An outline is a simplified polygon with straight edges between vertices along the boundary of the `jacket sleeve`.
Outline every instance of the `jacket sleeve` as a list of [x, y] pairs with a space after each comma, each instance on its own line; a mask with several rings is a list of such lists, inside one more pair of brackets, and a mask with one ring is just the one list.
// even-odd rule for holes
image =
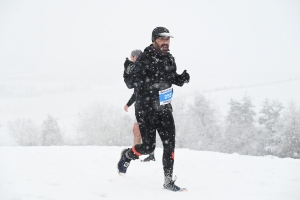
[[136, 101], [136, 90], [134, 90], [134, 92], [129, 100], [126, 105], [129, 107]]
[[123, 75], [124, 81], [126, 85], [129, 89], [132, 89], [133, 87], [133, 76], [130, 74], [128, 74], [124, 71]]
[[184, 81], [182, 81], [181, 75], [179, 75], [176, 73], [174, 81], [173, 85], [174, 84], [178, 86], [183, 86], [184, 85]]
[[181, 75], [177, 74], [177, 68], [174, 58], [172, 58], [173, 62], [173, 64], [175, 67], [175, 71], [173, 75], [174, 79], [173, 77], [173, 81], [172, 84], [174, 84], [178, 86], [183, 86], [184, 84], [184, 80], [183, 80]]

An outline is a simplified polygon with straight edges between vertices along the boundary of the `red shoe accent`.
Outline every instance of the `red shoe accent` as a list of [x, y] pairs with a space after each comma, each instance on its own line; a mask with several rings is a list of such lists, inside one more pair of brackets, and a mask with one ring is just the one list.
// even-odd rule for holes
[[133, 145], [132, 149], [133, 153], [138, 156], [141, 156], [143, 154], [138, 153]]
[[174, 152], [172, 152], [171, 158], [174, 160]]

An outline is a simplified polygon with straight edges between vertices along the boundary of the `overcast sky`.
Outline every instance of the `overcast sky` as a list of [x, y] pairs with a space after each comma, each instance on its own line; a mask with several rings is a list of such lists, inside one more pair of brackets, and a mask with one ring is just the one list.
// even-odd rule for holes
[[132, 0], [122, 1], [108, 1], [104, 0], [90, 1], [40, 1], [34, 0], [16, 1], [0, 0], [0, 84], [21, 87], [28, 85], [54, 87], [64, 85], [86, 85], [113, 84], [122, 82], [122, 77], [123, 62], [132, 49], [143, 49], [151, 43], [151, 32], [157, 26], [166, 26], [175, 37], [171, 41], [171, 53], [175, 56], [179, 73], [185, 69], [190, 72], [192, 80], [197, 80], [193, 86], [202, 90], [208, 90], [218, 87], [256, 84], [300, 77], [300, 1], [296, 0], [261, 0], [247, 1], [243, 0], [187, 1], [136, 1]]

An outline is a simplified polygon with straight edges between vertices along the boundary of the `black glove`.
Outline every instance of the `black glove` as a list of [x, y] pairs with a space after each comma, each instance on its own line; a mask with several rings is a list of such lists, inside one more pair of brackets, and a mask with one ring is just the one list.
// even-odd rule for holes
[[185, 69], [181, 75], [181, 80], [185, 83], [189, 83], [190, 79], [190, 77], [188, 73], [186, 71]]
[[134, 68], [135, 67], [134, 62], [130, 61], [127, 57], [124, 63], [124, 71], [126, 74], [130, 74]]

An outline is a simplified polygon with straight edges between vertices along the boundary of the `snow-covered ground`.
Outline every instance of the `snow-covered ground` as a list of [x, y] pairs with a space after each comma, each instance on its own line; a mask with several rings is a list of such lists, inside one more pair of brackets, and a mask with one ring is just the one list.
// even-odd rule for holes
[[148, 199], [163, 200], [167, 199], [178, 200], [193, 200], [197, 199], [214, 200], [291, 200], [300, 200], [300, 160], [287, 158], [283, 159], [269, 156], [263, 157], [242, 156], [235, 154], [224, 154], [220, 153], [195, 151], [187, 149], [176, 149], [174, 175], [177, 175], [176, 185], [188, 188], [188, 192], [176, 193], [163, 189], [163, 175], [161, 159], [162, 149], [156, 148], [156, 157], [157, 161], [148, 163], [133, 161], [130, 166], [125, 177], [118, 176], [116, 167], [122, 147], [103, 147], [89, 146], [81, 147], [61, 146], [53, 147], [0, 147], [0, 200], [92, 200], [104, 199], [111, 200]]

